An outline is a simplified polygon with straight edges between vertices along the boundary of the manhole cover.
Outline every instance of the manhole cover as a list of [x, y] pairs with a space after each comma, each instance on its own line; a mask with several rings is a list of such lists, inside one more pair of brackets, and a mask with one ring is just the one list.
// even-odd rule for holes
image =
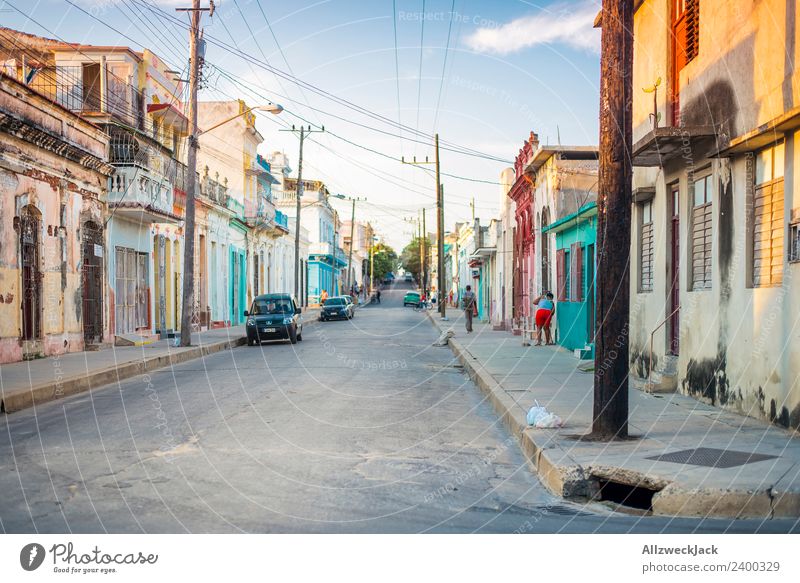
[[712, 448], [696, 448], [645, 458], [651, 460], [718, 468], [729, 468], [774, 458], [778, 456]]

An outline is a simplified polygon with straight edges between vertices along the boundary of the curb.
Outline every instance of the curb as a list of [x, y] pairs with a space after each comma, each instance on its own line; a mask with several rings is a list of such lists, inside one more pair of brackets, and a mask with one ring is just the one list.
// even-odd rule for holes
[[[756, 491], [704, 489], [688, 490], [675, 483], [668, 483], [648, 475], [618, 467], [585, 468], [575, 461], [557, 442], [558, 430], [528, 428], [525, 411], [504, 391], [502, 386], [487, 372], [458, 340], [450, 337], [449, 344], [451, 350], [470, 378], [486, 396], [507, 429], [517, 440], [524, 456], [545, 487], [554, 494], [567, 499], [598, 500], [599, 478], [607, 478], [631, 485], [649, 485], [659, 480], [659, 490], [653, 495], [652, 508], [653, 515], [713, 518], [796, 518], [800, 516], [800, 491], [777, 492], [771, 487]], [[430, 313], [426, 313], [429, 320], [440, 333], [445, 330]]]
[[222, 341], [211, 344], [192, 347], [186, 350], [124, 363], [88, 373], [33, 387], [29, 389], [2, 395], [0, 402], [0, 409], [7, 414], [72, 395], [88, 391], [109, 384], [127, 379], [160, 368], [181, 363], [246, 344], [246, 336], [235, 339]]
[[[14, 391], [8, 394], [0, 391], [0, 412], [11, 413], [76, 394], [89, 391], [99, 387], [131, 378], [146, 372], [182, 363], [247, 344], [246, 335], [235, 339], [220, 341], [204, 345], [193, 346], [186, 350], [128, 362], [83, 374], [36, 386], [26, 390]], [[316, 318], [311, 318], [303, 323], [304, 327], [311, 326], [317, 322]]]

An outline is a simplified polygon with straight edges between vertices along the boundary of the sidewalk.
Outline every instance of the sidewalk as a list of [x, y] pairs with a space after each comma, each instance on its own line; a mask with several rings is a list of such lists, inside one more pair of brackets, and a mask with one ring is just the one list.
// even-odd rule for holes
[[[9, 413], [77, 393], [87, 391], [160, 368], [184, 362], [246, 344], [245, 325], [207, 330], [194, 335], [192, 347], [174, 346], [175, 339], [166, 339], [140, 346], [111, 347], [97, 351], [71, 353], [46, 358], [0, 365], [0, 412]], [[303, 311], [304, 326], [317, 324], [319, 309], [310, 308]]]
[[[592, 362], [580, 361], [560, 347], [522, 347], [521, 337], [492, 330], [491, 325], [476, 323], [473, 334], [466, 335], [461, 312], [450, 311], [451, 322], [441, 322], [435, 312], [427, 315], [439, 330], [453, 329], [455, 337], [450, 339], [451, 349], [502, 418], [544, 484], [555, 493], [566, 498], [600, 499], [651, 510], [655, 515], [778, 518], [800, 516], [800, 437], [752, 418], [730, 413], [679, 394], [649, 394], [631, 388], [629, 432], [638, 439], [611, 443], [580, 441], [574, 437], [589, 433], [592, 421], [593, 395], [593, 372], [582, 372], [578, 367], [591, 367]], [[560, 429], [528, 429], [525, 415], [535, 400], [563, 418], [566, 427]], [[696, 448], [713, 448], [684, 453], [676, 462], [652, 458]], [[750, 454], [769, 456], [760, 459]]]

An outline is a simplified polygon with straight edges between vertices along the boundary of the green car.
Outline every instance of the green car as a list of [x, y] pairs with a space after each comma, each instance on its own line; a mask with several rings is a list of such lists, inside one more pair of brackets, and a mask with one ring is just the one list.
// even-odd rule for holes
[[409, 305], [417, 307], [420, 305], [421, 297], [419, 292], [407, 292], [404, 297], [403, 303], [404, 307]]

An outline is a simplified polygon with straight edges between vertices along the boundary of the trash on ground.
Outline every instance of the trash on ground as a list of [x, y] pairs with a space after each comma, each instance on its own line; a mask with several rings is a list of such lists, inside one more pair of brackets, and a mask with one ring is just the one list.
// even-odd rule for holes
[[535, 404], [530, 409], [527, 414], [527, 424], [536, 428], [558, 428], [563, 427], [564, 424], [562, 419], [557, 415], [549, 411], [544, 407], [539, 405], [538, 401], [535, 401]]

